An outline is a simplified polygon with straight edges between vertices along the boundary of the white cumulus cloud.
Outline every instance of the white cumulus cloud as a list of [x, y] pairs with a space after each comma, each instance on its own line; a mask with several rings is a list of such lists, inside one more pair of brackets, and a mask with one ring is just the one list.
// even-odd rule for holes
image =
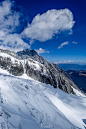
[[[39, 41], [43, 42], [47, 40], [52, 39], [52, 37], [56, 34], [57, 34], [62, 31], [68, 30], [72, 31], [72, 28], [75, 22], [73, 20], [73, 16], [72, 12], [68, 9], [63, 9], [57, 10], [55, 9], [49, 10], [45, 13], [41, 14], [43, 15], [38, 14], [34, 17], [31, 23], [27, 25], [27, 26], [20, 35], [15, 32], [16, 28], [16, 27], [20, 26], [20, 16], [21, 14], [19, 12], [12, 10], [14, 5], [12, 4], [14, 3], [9, 0], [5, 0], [5, 1], [0, 2], [0, 49], [1, 47], [3, 48], [14, 49], [16, 50], [28, 48], [32, 45], [35, 40], [39, 40]], [[41, 47], [38, 51], [38, 53], [47, 53], [49, 52], [43, 49]], [[28, 39], [29, 45], [23, 41], [25, 41], [24, 38]]]
[[71, 43], [76, 44], [78, 43], [74, 41]]
[[59, 64], [65, 64], [70, 63], [74, 63], [76, 61], [68, 60], [64, 60], [62, 61], [55, 61], [52, 63]]
[[59, 33], [61, 31], [68, 30], [72, 31], [71, 30], [75, 22], [73, 20], [73, 16], [72, 12], [68, 9], [59, 9], [61, 10], [51, 9], [53, 10], [48, 10], [47, 12], [42, 14], [42, 15], [39, 14], [34, 17], [31, 24], [28, 24], [27, 28], [23, 31], [22, 36], [32, 39], [38, 40], [43, 42], [44, 41], [51, 39], [52, 39], [52, 38], [54, 35]]
[[8, 32], [6, 33], [14, 31], [15, 27], [19, 25], [19, 17], [20, 17], [18, 12], [12, 12], [11, 7], [12, 9], [12, 2], [8, 1], [4, 1], [0, 3], [0, 30], [4, 31], [2, 32]]
[[15, 51], [24, 49], [25, 48], [29, 48], [29, 45], [23, 41], [20, 35], [15, 33], [13, 33], [16, 27], [19, 26], [19, 22], [20, 14], [18, 12], [11, 10], [13, 5], [13, 3], [11, 1], [7, 0], [6, 1], [2, 1], [0, 4], [0, 48], [6, 49], [10, 49]]
[[81, 65], [86, 63], [86, 62], [80, 61], [68, 60], [65, 60], [61, 61], [55, 61], [52, 63], [59, 64], [81, 64]]
[[7, 49], [11, 48], [11, 50], [18, 51], [18, 50], [22, 50], [26, 48], [30, 48], [30, 46], [22, 40], [20, 35], [16, 34], [8, 34], [10, 35], [6, 35], [3, 41], [4, 42], [0, 42], [0, 48], [3, 48], [3, 45], [5, 49]]
[[67, 42], [69, 41], [62, 43], [59, 47], [58, 45], [58, 49], [63, 48], [63, 46], [70, 44]]
[[37, 53], [41, 54], [44, 53], [48, 53], [50, 52], [44, 49], [40, 48], [38, 49], [34, 49], [38, 52]]

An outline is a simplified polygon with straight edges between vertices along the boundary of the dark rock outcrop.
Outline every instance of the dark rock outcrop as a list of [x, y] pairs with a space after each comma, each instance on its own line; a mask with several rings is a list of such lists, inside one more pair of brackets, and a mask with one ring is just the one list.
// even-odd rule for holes
[[34, 50], [26, 49], [25, 50], [17, 52], [16, 54], [20, 57], [22, 58], [20, 59], [28, 59], [30, 55], [31, 57], [39, 54]]
[[17, 59], [21, 59], [21, 57], [17, 56], [18, 55], [14, 52], [13, 51], [0, 49], [0, 53], [5, 53]]
[[0, 67], [5, 70], [6, 70], [10, 73], [15, 76], [20, 76], [24, 73], [24, 69], [22, 63], [17, 61], [18, 60], [12, 61], [10, 57], [4, 57], [0, 56]]

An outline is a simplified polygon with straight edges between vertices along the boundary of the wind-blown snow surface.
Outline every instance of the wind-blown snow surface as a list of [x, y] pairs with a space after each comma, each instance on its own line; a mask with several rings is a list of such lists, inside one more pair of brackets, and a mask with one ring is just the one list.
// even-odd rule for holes
[[64, 92], [59, 89], [54, 89], [52, 86], [44, 84], [40, 82], [36, 81], [32, 79], [26, 75], [24, 75], [20, 78], [21, 77], [16, 77], [12, 76], [4, 70], [0, 69], [0, 129], [39, 129], [43, 128], [48, 129], [85, 129], [86, 126], [84, 122], [86, 118], [86, 97], [77, 96], [68, 94]]

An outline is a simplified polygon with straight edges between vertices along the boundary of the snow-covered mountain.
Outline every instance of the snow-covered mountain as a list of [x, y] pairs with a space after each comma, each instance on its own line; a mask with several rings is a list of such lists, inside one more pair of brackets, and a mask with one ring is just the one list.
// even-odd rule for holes
[[[41, 128], [50, 129], [85, 129], [86, 127], [86, 95], [82, 92], [79, 89], [72, 81], [64, 71], [60, 69], [55, 65], [52, 64], [44, 59], [43, 57], [39, 56], [39, 58], [41, 58], [46, 61], [44, 63], [40, 63], [36, 61], [31, 58], [24, 59], [20, 59], [15, 53], [8, 51], [8, 52], [5, 50], [1, 50], [0, 53], [0, 129], [43, 129]], [[39, 55], [34, 55], [37, 56]]]
[[[10, 73], [15, 76], [20, 76], [24, 74], [24, 73], [28, 75], [30, 77], [41, 82], [52, 85], [54, 88], [58, 88], [57, 87], [66, 92], [70, 94], [76, 94], [75, 90], [77, 90], [81, 92], [80, 90], [73, 82], [68, 76], [64, 70], [61, 70], [57, 65], [53, 65], [53, 64], [49, 62], [45, 59], [39, 55], [37, 54], [33, 54], [32, 52], [36, 53], [34, 51], [30, 52], [31, 51], [25, 52], [27, 51], [20, 52], [21, 53], [23, 53], [22, 55], [20, 54], [22, 56], [17, 56], [14, 52], [11, 52], [7, 50], [8, 51], [4, 50], [5, 51], [1, 50], [0, 53], [0, 67], [7, 70]], [[24, 54], [24, 59], [20, 58], [23, 57]], [[28, 55], [28, 59], [27, 57]], [[19, 55], [19, 52], [18, 54]], [[29, 53], [31, 54], [28, 54]]]
[[[75, 89], [76, 89], [80, 91], [80, 90], [74, 83], [64, 70], [59, 68], [57, 64], [53, 64], [48, 61], [41, 56], [37, 54], [38, 53], [33, 50], [27, 49], [19, 52], [17, 52], [17, 55], [20, 56], [18, 57], [24, 60], [29, 59], [29, 61], [32, 60], [33, 64], [34, 65], [37, 66], [35, 65], [36, 63], [40, 66], [40, 70], [36, 70], [34, 71], [31, 65], [33, 65], [31, 64], [30, 66], [30, 62], [28, 66], [27, 64], [27, 68], [26, 73], [31, 77], [37, 80], [47, 84], [51, 84], [51, 85], [55, 87], [53, 88], [57, 88], [57, 87], [68, 93], [76, 94], [74, 90]], [[36, 62], [33, 61], [35, 60]], [[39, 61], [39, 65], [38, 63]]]

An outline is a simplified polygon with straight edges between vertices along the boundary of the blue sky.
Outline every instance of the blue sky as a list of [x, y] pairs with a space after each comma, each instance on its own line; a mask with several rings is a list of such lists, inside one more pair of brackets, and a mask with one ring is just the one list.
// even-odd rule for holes
[[18, 51], [23, 49], [28, 48], [34, 49], [45, 58], [52, 62], [69, 63], [75, 63], [86, 62], [86, 0], [15, 0], [14, 2], [10, 1], [0, 1], [1, 2], [0, 9], [0, 14], [2, 14], [2, 18], [0, 15], [1, 22], [0, 20], [0, 44], [1, 48], [5, 48]]

